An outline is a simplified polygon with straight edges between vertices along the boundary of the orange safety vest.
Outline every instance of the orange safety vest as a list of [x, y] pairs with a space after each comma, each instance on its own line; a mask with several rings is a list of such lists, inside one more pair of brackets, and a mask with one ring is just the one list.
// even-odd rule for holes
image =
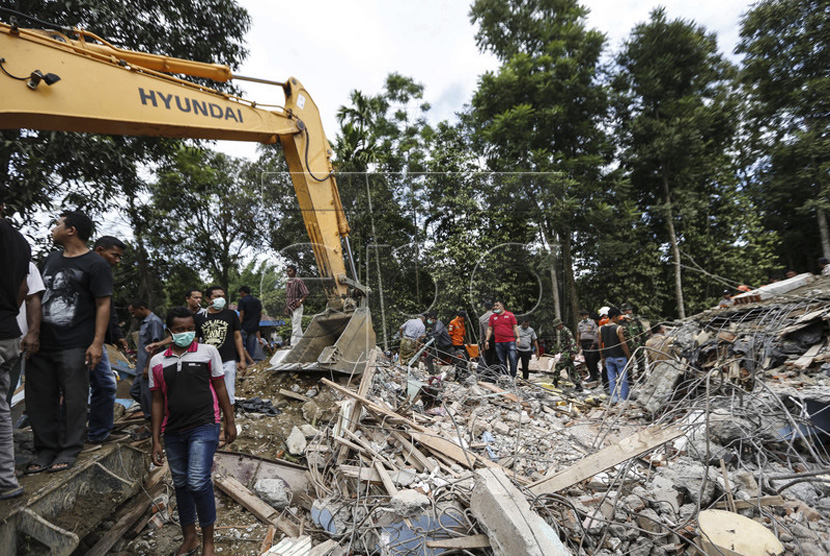
[[448, 331], [451, 341], [454, 346], [463, 346], [465, 343], [466, 327], [464, 318], [458, 316], [449, 322]]

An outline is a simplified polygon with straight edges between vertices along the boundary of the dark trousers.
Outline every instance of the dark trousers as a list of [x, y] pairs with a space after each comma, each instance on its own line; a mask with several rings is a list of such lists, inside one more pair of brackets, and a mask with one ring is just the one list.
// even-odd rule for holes
[[589, 376], [588, 380], [591, 382], [595, 382], [599, 380], [599, 373], [598, 364], [600, 357], [596, 344], [591, 340], [582, 340], [580, 342], [588, 371], [589, 371]]
[[148, 420], [151, 418], [151, 394], [149, 388], [149, 377], [145, 378], [141, 372], [139, 372], [134, 379], [129, 392], [132, 398], [140, 405], [144, 418]]
[[[83, 447], [85, 426], [87, 417], [87, 400], [89, 393], [89, 371], [86, 365], [85, 348], [76, 348], [59, 351], [52, 351], [42, 348], [27, 361], [26, 371], [27, 375], [25, 393], [26, 406], [34, 437], [34, 446], [39, 458], [44, 459], [51, 458], [74, 461]], [[63, 412], [61, 412], [61, 393], [63, 397]]]
[[518, 355], [521, 362], [522, 368], [522, 373], [523, 379], [528, 380], [529, 378], [529, 364], [532, 354], [532, 350], [523, 351], [519, 350]]
[[480, 363], [485, 367], [489, 367], [498, 364], [498, 359], [495, 348], [495, 343], [491, 341], [490, 344], [490, 348], [485, 350], [484, 348], [484, 344], [480, 344]]

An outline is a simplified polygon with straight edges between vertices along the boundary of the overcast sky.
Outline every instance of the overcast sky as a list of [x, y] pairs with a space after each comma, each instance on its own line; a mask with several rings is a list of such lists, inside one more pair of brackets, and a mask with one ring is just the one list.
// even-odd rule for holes
[[[432, 107], [430, 118], [435, 121], [452, 118], [470, 99], [480, 74], [498, 67], [496, 59], [477, 50], [474, 38], [476, 30], [468, 16], [470, 2], [463, 0], [306, 0], [302, 2], [287, 2], [279, 0], [238, 0], [252, 16], [252, 27], [247, 36], [248, 58], [237, 74], [282, 81], [292, 75], [301, 81], [320, 107], [327, 136], [333, 143], [337, 130], [335, 115], [338, 108], [348, 103], [350, 91], [357, 89], [367, 94], [378, 94], [388, 73], [397, 72], [426, 85], [425, 98]], [[721, 50], [731, 56], [738, 39], [740, 18], [753, 2], [749, 0], [668, 0], [659, 3], [646, 0], [582, 0], [591, 11], [587, 23], [608, 35], [608, 51], [616, 51], [635, 25], [646, 20], [654, 6], [665, 5], [669, 18], [692, 19], [717, 34]], [[246, 97], [264, 103], [282, 103], [284, 98], [279, 88], [238, 82], [246, 92]], [[256, 144], [220, 141], [218, 148], [234, 156], [255, 157]]]

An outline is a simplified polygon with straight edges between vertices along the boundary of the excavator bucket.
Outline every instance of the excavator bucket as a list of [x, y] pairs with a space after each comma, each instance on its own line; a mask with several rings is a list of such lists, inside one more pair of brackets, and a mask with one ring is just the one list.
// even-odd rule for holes
[[367, 307], [360, 307], [354, 310], [345, 312], [331, 310], [315, 315], [300, 341], [277, 362], [275, 360], [281, 353], [276, 354], [271, 369], [278, 371], [330, 371], [349, 374], [361, 374], [365, 368], [367, 357], [376, 344], [376, 337], [372, 325], [370, 312]]

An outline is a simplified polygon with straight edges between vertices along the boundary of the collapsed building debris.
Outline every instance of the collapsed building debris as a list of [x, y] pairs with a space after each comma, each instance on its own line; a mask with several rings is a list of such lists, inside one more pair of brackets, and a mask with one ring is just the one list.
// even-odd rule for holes
[[[830, 318], [830, 282], [822, 279], [772, 299], [706, 312], [676, 324], [670, 335], [672, 350], [633, 383], [631, 399], [612, 406], [599, 389], [576, 393], [563, 378], [556, 389], [544, 361], [530, 381], [506, 379], [472, 367], [470, 375], [454, 377], [455, 368], [439, 366], [440, 376], [429, 376], [422, 366], [402, 367], [374, 351], [362, 375], [348, 376], [275, 373], [262, 364], [238, 388], [238, 441], [216, 453], [214, 472], [218, 501], [217, 548], [228, 554], [312, 555], [339, 554], [586, 554], [830, 554], [830, 459], [827, 452], [830, 430], [830, 337], [825, 319]], [[175, 497], [169, 495], [167, 513], [158, 511], [159, 488], [149, 489], [145, 487], [93, 533], [78, 528], [88, 550], [95, 541], [110, 545], [102, 552], [126, 556], [173, 551], [182, 537], [175, 522]], [[169, 474], [158, 468], [150, 476], [163, 476], [171, 495]]]

